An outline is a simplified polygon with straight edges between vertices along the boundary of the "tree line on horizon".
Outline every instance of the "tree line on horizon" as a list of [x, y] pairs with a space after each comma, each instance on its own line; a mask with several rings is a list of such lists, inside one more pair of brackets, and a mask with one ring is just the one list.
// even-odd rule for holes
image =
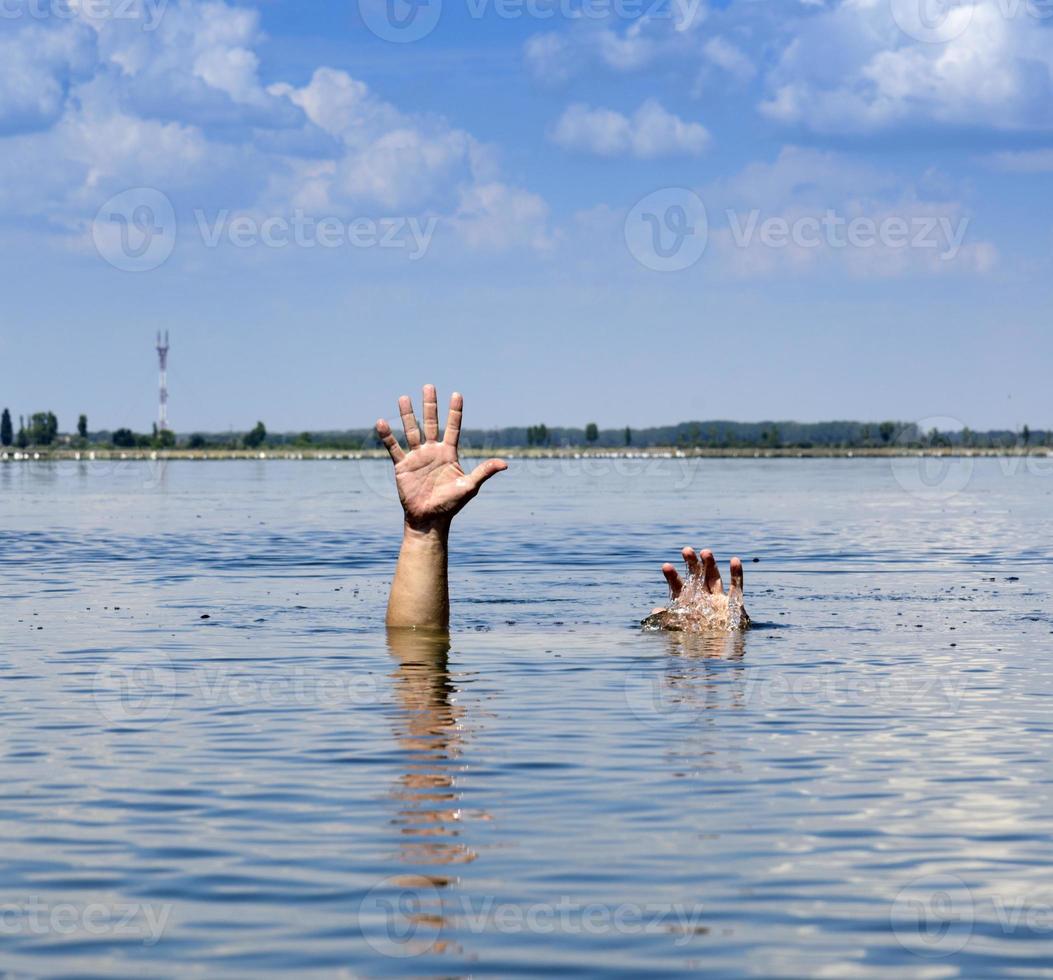
[[[1053, 430], [1033, 431], [1025, 424], [1020, 431], [1002, 430], [973, 431], [967, 427], [957, 431], [921, 430], [915, 423], [838, 421], [807, 423], [788, 421], [742, 422], [717, 420], [682, 422], [671, 426], [601, 429], [593, 421], [582, 427], [550, 427], [543, 423], [522, 427], [461, 430], [461, 446], [470, 449], [559, 448], [631, 449], [636, 448], [719, 449], [844, 449], [953, 447], [993, 449], [1034, 446], [1053, 446]], [[137, 433], [128, 428], [90, 432], [85, 414], [78, 417], [76, 434], [60, 434], [57, 417], [50, 410], [20, 417], [16, 432], [10, 412], [5, 408], [0, 415], [0, 446], [4, 448], [128, 448], [225, 450], [270, 448], [331, 449], [350, 451], [377, 448], [381, 445], [372, 429], [330, 430], [294, 433], [270, 433], [261, 420], [248, 432], [179, 434], [153, 426], [152, 433]]]

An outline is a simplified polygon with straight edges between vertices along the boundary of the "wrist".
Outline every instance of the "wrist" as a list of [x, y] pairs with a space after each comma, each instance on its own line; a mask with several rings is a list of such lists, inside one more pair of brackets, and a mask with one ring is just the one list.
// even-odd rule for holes
[[441, 519], [422, 521], [415, 520], [411, 521], [407, 517], [404, 521], [404, 541], [413, 543], [446, 545], [448, 538], [451, 523], [451, 519]]
[[389, 601], [386, 621], [389, 627], [406, 627], [444, 630], [448, 628], [449, 610], [447, 575], [449, 522], [423, 522], [407, 520], [404, 525], [404, 533]]

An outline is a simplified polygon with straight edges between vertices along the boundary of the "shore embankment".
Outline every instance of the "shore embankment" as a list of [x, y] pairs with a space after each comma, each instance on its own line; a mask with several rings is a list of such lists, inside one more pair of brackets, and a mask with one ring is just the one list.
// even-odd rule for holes
[[[484, 448], [460, 447], [463, 458], [482, 458], [497, 456], [507, 459], [664, 459], [706, 458], [721, 459], [756, 459], [946, 457], [990, 458], [1024, 456], [1053, 457], [1053, 448], [1020, 446], [1007, 448], [947, 447], [889, 447], [845, 448], [835, 447], [723, 448], [701, 447], [684, 448], [660, 447], [613, 449], [586, 449], [571, 447], [509, 448]], [[38, 447], [0, 452], [0, 463], [66, 461], [84, 462], [103, 461], [167, 460], [176, 461], [266, 460], [285, 461], [386, 459], [388, 455], [385, 449], [347, 450], [343, 449], [275, 447], [256, 450], [230, 449], [80, 449]]]

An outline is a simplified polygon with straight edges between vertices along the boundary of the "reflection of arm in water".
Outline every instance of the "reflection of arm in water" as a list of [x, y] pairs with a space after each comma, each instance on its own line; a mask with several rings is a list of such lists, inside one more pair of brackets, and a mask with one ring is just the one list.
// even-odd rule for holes
[[392, 628], [387, 631], [388, 649], [398, 665], [393, 677], [397, 706], [395, 713], [396, 737], [405, 762], [392, 794], [397, 802], [392, 824], [398, 828], [400, 859], [413, 866], [413, 873], [423, 872], [420, 881], [425, 890], [415, 897], [427, 900], [431, 890], [447, 887], [451, 878], [437, 870], [429, 872], [420, 866], [470, 863], [478, 854], [466, 840], [467, 821], [456, 777], [461, 769], [460, 756], [466, 745], [470, 728], [466, 723], [466, 706], [458, 701], [458, 692], [449, 670], [450, 635], [442, 630], [413, 630]]
[[669, 607], [656, 608], [644, 622], [645, 627], [692, 631], [702, 631], [708, 628], [726, 630], [744, 629], [751, 624], [744, 605], [742, 561], [736, 557], [730, 561], [730, 591], [726, 593], [716, 561], [711, 551], [703, 550], [698, 556], [690, 546], [681, 551], [687, 570], [687, 582], [683, 580], [672, 564], [667, 563], [661, 569], [669, 586], [672, 600]]
[[443, 440], [439, 439], [437, 396], [435, 387], [427, 384], [423, 390], [424, 428], [422, 437], [409, 396], [398, 399], [408, 450], [403, 451], [385, 419], [378, 420], [376, 428], [395, 465], [396, 484], [404, 512], [404, 536], [388, 605], [387, 626], [448, 629], [449, 619], [447, 560], [449, 530], [453, 518], [478, 492], [485, 480], [508, 467], [502, 459], [489, 459], [465, 475], [458, 462], [458, 446], [464, 398], [457, 392], [451, 396], [449, 414]]

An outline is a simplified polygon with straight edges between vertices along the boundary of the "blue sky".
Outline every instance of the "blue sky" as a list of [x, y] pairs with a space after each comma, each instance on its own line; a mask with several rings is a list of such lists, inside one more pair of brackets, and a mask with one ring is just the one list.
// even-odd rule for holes
[[176, 430], [246, 428], [261, 417], [273, 430], [364, 426], [426, 380], [467, 394], [466, 425], [551, 424], [649, 425], [693, 418], [955, 418], [975, 428], [1053, 426], [1046, 374], [1053, 352], [1050, 184], [1053, 176], [1053, 6], [1034, 0], [677, 0], [672, 5], [641, 0], [431, 0], [414, 13], [404, 0], [376, 0], [234, 3], [176, 0], [5, 0], [0, 18], [0, 250], [6, 275], [0, 298], [0, 402], [17, 413], [53, 408], [66, 429], [85, 410], [94, 426], [147, 428], [155, 415], [154, 332], [171, 331], [170, 414]]

